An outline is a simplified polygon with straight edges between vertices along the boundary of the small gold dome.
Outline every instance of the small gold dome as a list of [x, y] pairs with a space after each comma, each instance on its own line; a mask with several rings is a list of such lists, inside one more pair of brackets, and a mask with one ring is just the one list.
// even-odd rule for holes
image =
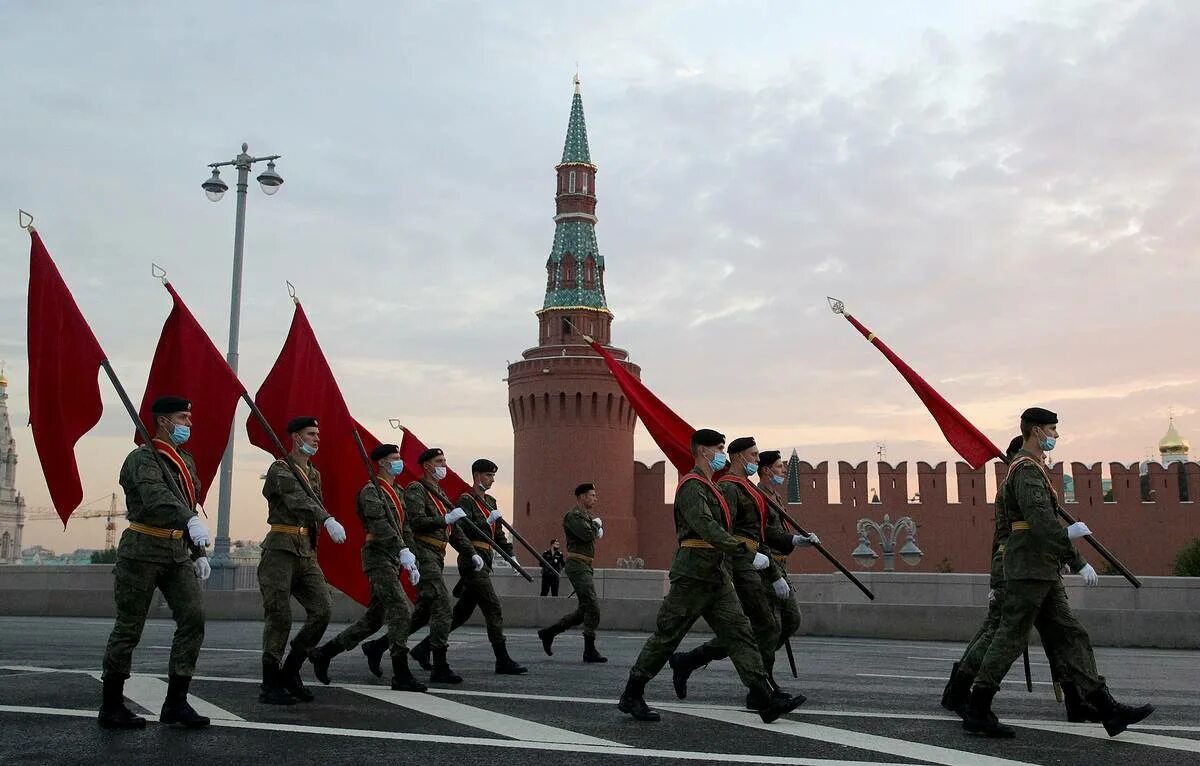
[[1185, 455], [1189, 453], [1190, 449], [1190, 443], [1179, 434], [1174, 425], [1173, 419], [1171, 419], [1168, 430], [1165, 436], [1160, 440], [1158, 445], [1160, 454], [1164, 455], [1173, 454], [1180, 454]]

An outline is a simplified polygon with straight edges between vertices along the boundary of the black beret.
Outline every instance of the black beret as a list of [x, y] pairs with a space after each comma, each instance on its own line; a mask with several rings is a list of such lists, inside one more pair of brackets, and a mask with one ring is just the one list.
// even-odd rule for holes
[[191, 412], [192, 402], [182, 397], [174, 396], [161, 396], [154, 400], [151, 406], [151, 413], [157, 415], [169, 415], [181, 412]]
[[575, 489], [575, 496], [579, 496], [595, 489], [595, 485], [592, 483], [584, 483], [579, 485]]
[[781, 454], [780, 451], [772, 450], [759, 452], [759, 464], [760, 468], [766, 468], [771, 466], [778, 462], [781, 458]]
[[1023, 412], [1021, 416], [1022, 421], [1035, 425], [1056, 425], [1058, 422], [1058, 417], [1056, 413], [1040, 407], [1031, 407]]
[[380, 460], [400, 451], [399, 446], [395, 444], [381, 444], [370, 451], [370, 459], [374, 461]]
[[727, 445], [727, 452], [731, 454], [736, 454], [744, 451], [756, 446], [756, 443], [753, 437], [738, 437]]
[[724, 435], [712, 429], [703, 428], [696, 431], [692, 436], [691, 441], [694, 446], [711, 447], [717, 447], [724, 443], [725, 439]]
[[472, 473], [490, 473], [498, 471], [498, 467], [493, 461], [483, 458], [473, 461], [471, 468]]
[[1022, 449], [1024, 441], [1023, 437], [1018, 435], [1011, 440], [1006, 451], [1006, 456], [1010, 461], [1016, 453]]
[[417, 463], [422, 464], [433, 459], [444, 455], [443, 449], [435, 448], [428, 448], [419, 455]]
[[290, 419], [287, 424], [287, 430], [288, 434], [292, 434], [310, 427], [318, 427], [318, 422], [316, 418], [312, 416], [301, 416]]

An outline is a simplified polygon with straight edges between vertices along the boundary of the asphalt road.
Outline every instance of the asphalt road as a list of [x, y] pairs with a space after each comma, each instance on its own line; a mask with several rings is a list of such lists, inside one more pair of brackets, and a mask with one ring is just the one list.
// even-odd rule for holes
[[[1069, 724], [1053, 696], [1044, 656], [1034, 649], [1035, 693], [1026, 693], [1018, 664], [996, 701], [996, 713], [1019, 729], [1015, 740], [991, 741], [969, 736], [937, 705], [945, 677], [963, 647], [956, 644], [853, 639], [803, 638], [793, 640], [801, 676], [792, 680], [781, 651], [776, 675], [786, 688], [803, 691], [810, 701], [796, 713], [768, 727], [740, 707], [745, 692], [728, 662], [716, 663], [694, 675], [687, 703], [674, 699], [668, 670], [648, 686], [647, 699], [664, 713], [660, 724], [638, 723], [619, 713], [614, 704], [645, 635], [604, 633], [598, 643], [610, 663], [584, 666], [579, 634], [559, 638], [554, 657], [545, 656], [531, 630], [509, 630], [509, 652], [531, 669], [527, 676], [494, 676], [490, 649], [480, 628], [465, 628], [454, 634], [450, 660], [467, 682], [423, 695], [395, 693], [369, 673], [357, 649], [333, 661], [334, 685], [322, 688], [306, 669], [306, 680], [317, 695], [316, 702], [282, 709], [258, 704], [260, 623], [210, 623], [192, 692], [193, 704], [215, 719], [212, 728], [192, 733], [151, 724], [142, 732], [101, 731], [94, 719], [100, 695], [99, 671], [109, 620], [0, 617], [0, 764], [191, 763], [241, 764], [398, 762], [431, 765], [576, 763], [626, 765], [711, 762], [843, 766], [885, 764], [1131, 766], [1135, 764], [1200, 764], [1200, 652], [1100, 649], [1096, 659], [1117, 699], [1155, 702], [1157, 714], [1117, 739], [1109, 739], [1098, 725]], [[172, 623], [152, 620], [137, 651], [126, 696], [149, 714], [157, 714], [163, 692]]]

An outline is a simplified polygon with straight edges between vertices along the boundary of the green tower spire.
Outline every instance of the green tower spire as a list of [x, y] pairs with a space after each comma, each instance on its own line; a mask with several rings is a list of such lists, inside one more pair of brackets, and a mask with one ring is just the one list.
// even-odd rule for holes
[[590, 164], [590, 154], [583, 108], [579, 78], [576, 74], [575, 81], [575, 88], [566, 138], [561, 163], [585, 163]]

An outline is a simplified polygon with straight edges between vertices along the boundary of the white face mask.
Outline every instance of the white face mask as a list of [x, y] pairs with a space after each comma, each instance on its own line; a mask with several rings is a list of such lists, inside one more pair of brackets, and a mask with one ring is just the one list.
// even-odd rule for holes
[[439, 466], [434, 468], [434, 476], [436, 480], [441, 481], [447, 476], [448, 470], [445, 466]]

